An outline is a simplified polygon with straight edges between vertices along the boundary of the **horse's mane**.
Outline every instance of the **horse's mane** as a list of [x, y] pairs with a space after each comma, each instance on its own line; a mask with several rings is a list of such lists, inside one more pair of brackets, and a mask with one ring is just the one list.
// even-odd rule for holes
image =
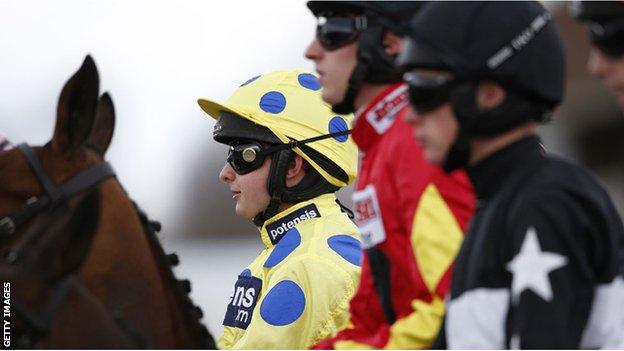
[[177, 280], [171, 266], [179, 265], [179, 261], [176, 254], [166, 255], [156, 233], [160, 231], [161, 227], [159, 222], [150, 220], [145, 212], [133, 201], [133, 204], [138, 215], [156, 261], [160, 272], [165, 277], [166, 281], [172, 288], [174, 299], [179, 306], [182, 312], [182, 316], [188, 324], [192, 337], [197, 341], [203, 344], [202, 348], [207, 348], [214, 349], [215, 345], [214, 340], [206, 327], [200, 320], [204, 316], [201, 308], [195, 305], [190, 297], [191, 287], [189, 280]]

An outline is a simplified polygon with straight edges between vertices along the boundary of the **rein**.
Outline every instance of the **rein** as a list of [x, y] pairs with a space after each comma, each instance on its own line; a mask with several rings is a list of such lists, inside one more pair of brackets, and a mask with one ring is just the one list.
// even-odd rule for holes
[[23, 320], [30, 332], [29, 335], [23, 335], [18, 338], [17, 346], [22, 347], [33, 347], [36, 342], [42, 337], [48, 334], [53, 317], [59, 309], [69, 293], [72, 284], [75, 280], [75, 275], [72, 274], [62, 279], [56, 286], [51, 297], [39, 314], [33, 313], [17, 299], [13, 297], [12, 307], [17, 317]]

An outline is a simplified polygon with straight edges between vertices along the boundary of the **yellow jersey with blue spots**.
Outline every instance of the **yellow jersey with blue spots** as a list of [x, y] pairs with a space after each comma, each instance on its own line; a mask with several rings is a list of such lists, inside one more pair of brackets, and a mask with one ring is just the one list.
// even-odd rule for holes
[[340, 209], [333, 194], [325, 194], [311, 200], [299, 203], [265, 222], [260, 232], [265, 248], [260, 254], [238, 277], [224, 319], [224, 332], [218, 342], [219, 348], [232, 349], [302, 349], [310, 347], [318, 341], [331, 336], [344, 327], [348, 320], [348, 304], [359, 283], [361, 251], [357, 228]]

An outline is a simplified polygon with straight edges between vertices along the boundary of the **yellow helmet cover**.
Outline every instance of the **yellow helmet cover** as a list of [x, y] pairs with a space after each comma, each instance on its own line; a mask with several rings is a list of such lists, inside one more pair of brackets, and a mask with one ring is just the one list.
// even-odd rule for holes
[[[198, 104], [211, 117], [219, 119], [221, 111], [233, 113], [270, 130], [285, 144], [294, 140], [298, 141], [351, 129], [352, 115], [337, 115], [331, 111], [331, 106], [323, 101], [320, 92], [321, 86], [317, 76], [304, 70], [276, 71], [255, 77], [242, 84], [224, 104], [206, 99], [198, 99]], [[305, 144], [323, 155], [341, 168], [348, 177], [348, 183], [331, 175], [317, 163], [311, 155], [307, 155], [301, 148], [294, 146], [293, 150], [311, 164], [327, 181], [336, 186], [343, 187], [354, 181], [357, 171], [357, 148], [350, 135], [339, 135]]]

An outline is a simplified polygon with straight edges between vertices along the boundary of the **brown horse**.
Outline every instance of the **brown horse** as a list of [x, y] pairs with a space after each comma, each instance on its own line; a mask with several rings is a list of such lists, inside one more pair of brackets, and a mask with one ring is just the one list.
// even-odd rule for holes
[[90, 192], [75, 209], [70, 210], [65, 206], [57, 206], [33, 220], [30, 229], [23, 234], [15, 245], [3, 253], [4, 261], [0, 268], [0, 277], [4, 283], [3, 289], [12, 292], [8, 299], [9, 305], [8, 326], [11, 338], [9, 347], [20, 348], [28, 347], [45, 348], [128, 348], [142, 346], [138, 335], [126, 329], [120, 320], [109, 314], [108, 310], [75, 277], [76, 272], [86, 257], [91, 245], [98, 219], [99, 209], [99, 193], [97, 189]]
[[0, 248], [12, 245], [28, 227], [31, 220], [41, 209], [59, 201], [67, 202], [71, 208], [79, 201], [85, 188], [97, 187], [101, 194], [99, 220], [91, 250], [77, 277], [103, 304], [110, 312], [123, 318], [147, 340], [147, 346], [154, 348], [214, 348], [214, 342], [207, 330], [199, 321], [201, 310], [193, 305], [188, 295], [190, 288], [189, 282], [176, 280], [171, 269], [172, 262], [164, 252], [155, 235], [156, 228], [128, 197], [109, 166], [103, 160], [113, 135], [115, 116], [112, 100], [106, 92], [99, 98], [99, 78], [94, 61], [88, 55], [81, 67], [66, 83], [59, 98], [55, 130], [52, 139], [44, 146], [29, 148], [26, 144], [0, 154]]

